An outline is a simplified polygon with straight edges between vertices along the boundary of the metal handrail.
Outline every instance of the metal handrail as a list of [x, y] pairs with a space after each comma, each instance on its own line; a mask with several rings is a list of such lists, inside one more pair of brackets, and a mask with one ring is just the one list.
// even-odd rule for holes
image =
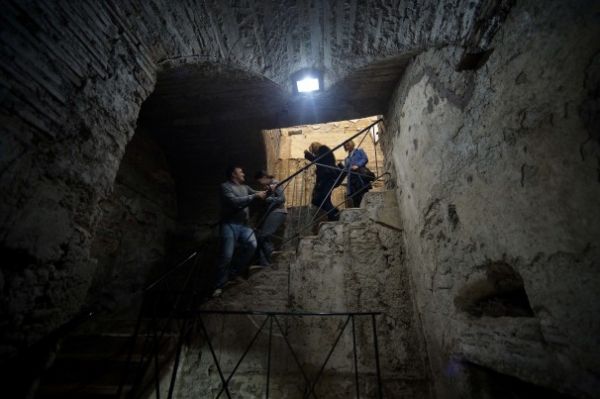
[[[150, 355], [145, 360], [145, 354], [140, 360], [138, 368], [140, 372], [137, 378], [136, 384], [141, 384], [145, 371], [152, 361], [152, 355], [154, 355], [155, 365], [155, 373], [159, 372], [156, 360], [160, 343], [163, 339], [171, 322], [175, 319], [176, 315], [179, 311], [179, 306], [184, 294], [189, 293], [196, 296], [199, 292], [188, 288], [194, 274], [193, 268], [188, 274], [183, 285], [183, 289], [179, 291], [175, 291], [176, 297], [170, 310], [166, 318], [166, 322], [164, 327], [161, 331], [157, 332], [156, 325], [154, 331], [154, 353]], [[144, 298], [139, 312], [134, 331], [131, 337], [131, 344], [128, 355], [126, 368], [121, 379], [118, 390], [118, 398], [123, 391], [126, 381], [129, 376], [129, 368], [132, 363], [132, 359], [135, 346], [140, 333], [142, 319], [145, 311], [146, 297], [157, 285], [178, 270], [184, 265], [197, 256], [198, 252], [196, 251], [189, 256], [170, 271], [165, 273], [153, 283], [146, 287], [143, 292]], [[181, 327], [180, 340], [185, 333], [185, 325]], [[152, 321], [156, 321], [156, 316], [154, 313]], [[164, 294], [163, 290], [157, 292]], [[160, 389], [157, 384], [157, 391]], [[169, 290], [165, 292], [171, 293]]]
[[[375, 311], [357, 312], [323, 312], [289, 311], [221, 310], [197, 310], [189, 314], [195, 316], [194, 322], [198, 322], [203, 337], [209, 350], [221, 382], [221, 390], [216, 394], [217, 399], [224, 393], [228, 398], [232, 397], [229, 387], [230, 382], [262, 331], [268, 324], [268, 341], [265, 397], [268, 399], [270, 392], [271, 367], [273, 326], [277, 327], [282, 335], [276, 335], [283, 339], [292, 357], [304, 380], [305, 387], [303, 395], [304, 398], [312, 397], [317, 398], [315, 389], [320, 380], [331, 357], [348, 325], [351, 325], [354, 378], [356, 397], [360, 399], [360, 391], [355, 321], [355, 317], [367, 317], [371, 319], [371, 329], [373, 337], [373, 350], [375, 361], [375, 373], [377, 381], [377, 398], [383, 398], [383, 385], [381, 375], [376, 323], [376, 316], [383, 314]], [[339, 327], [334, 341], [312, 382], [299, 358], [281, 324], [278, 316], [305, 317], [343, 317], [343, 324]], [[228, 377], [226, 378], [202, 315], [259, 315], [266, 316], [264, 320], [253, 335]], [[176, 371], [179, 366], [180, 357], [177, 357], [176, 362], [173, 366], [174, 370], [170, 386], [174, 386], [176, 378]], [[172, 396], [173, 390], [169, 390], [168, 399]], [[186, 320], [190, 320], [189, 316]]]
[[189, 261], [198, 255], [198, 251], [195, 251], [192, 253], [185, 259], [178, 264], [172, 269], [168, 271], [163, 274], [157, 279], [152, 283], [147, 286], [142, 290], [143, 292], [147, 292], [151, 290], [156, 286], [163, 281], [169, 276], [171, 275], [178, 270], [183, 266]]
[[302, 167], [298, 170], [283, 180], [278, 183], [277, 186], [278, 187], [284, 184], [288, 181], [295, 177], [314, 164], [315, 164], [326, 156], [340, 148], [346, 143], [350, 141], [364, 133], [374, 126], [383, 121], [383, 119], [377, 119], [377, 120], [361, 130], [352, 136], [346, 139], [336, 146], [327, 152], [322, 154], [306, 165]]
[[[41, 339], [24, 349], [22, 353], [18, 355], [18, 362], [24, 362], [36, 353], [42, 350], [41, 348], [46, 348], [52, 346], [71, 333], [81, 327], [97, 319], [99, 315], [110, 313], [107, 309], [103, 308], [99, 303], [94, 303], [84, 308], [63, 324]], [[179, 263], [172, 269], [164, 273], [152, 283], [141, 290], [133, 294], [134, 296], [143, 295], [154, 289], [157, 285], [178, 270], [199, 254], [196, 250], [185, 259]], [[90, 385], [93, 382], [90, 380], [82, 383], [72, 388], [69, 392], [74, 393]], [[119, 350], [103, 359], [105, 361], [109, 359], [115, 354], [125, 353], [127, 346], [123, 346]], [[128, 362], [131, 357], [131, 352], [128, 353]]]

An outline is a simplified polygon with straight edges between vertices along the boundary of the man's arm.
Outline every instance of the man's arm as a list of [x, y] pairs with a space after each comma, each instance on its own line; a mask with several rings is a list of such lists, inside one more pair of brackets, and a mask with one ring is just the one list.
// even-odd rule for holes
[[277, 187], [272, 195], [266, 198], [266, 201], [269, 205], [278, 206], [285, 203], [286, 200], [283, 188], [281, 186]]
[[255, 192], [249, 195], [242, 196], [238, 196], [228, 184], [221, 184], [221, 192], [223, 200], [228, 203], [234, 207], [241, 208], [248, 206], [254, 198], [258, 198], [260, 194]]

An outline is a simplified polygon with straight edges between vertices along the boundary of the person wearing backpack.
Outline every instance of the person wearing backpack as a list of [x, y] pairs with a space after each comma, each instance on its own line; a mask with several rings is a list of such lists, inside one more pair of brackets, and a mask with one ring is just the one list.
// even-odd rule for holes
[[348, 154], [344, 161], [344, 166], [347, 173], [347, 188], [346, 197], [350, 200], [353, 207], [360, 207], [360, 204], [365, 193], [371, 189], [371, 179], [367, 175], [371, 174], [366, 165], [368, 162], [368, 158], [364, 150], [360, 148], [356, 148], [355, 143], [352, 139], [343, 144], [344, 149]]

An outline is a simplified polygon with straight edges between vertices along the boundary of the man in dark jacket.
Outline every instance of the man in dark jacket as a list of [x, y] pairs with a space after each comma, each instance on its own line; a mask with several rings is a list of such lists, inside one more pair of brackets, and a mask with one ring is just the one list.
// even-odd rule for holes
[[310, 143], [309, 149], [304, 152], [305, 158], [311, 162], [317, 159], [316, 168], [316, 182], [313, 190], [311, 203], [326, 212], [328, 220], [333, 221], [339, 219], [339, 210], [331, 203], [331, 194], [334, 187], [342, 177], [341, 177], [335, 164], [335, 158], [330, 148], [317, 142]]
[[[212, 296], [219, 296], [223, 287], [229, 280], [237, 277], [249, 263], [257, 247], [257, 241], [253, 230], [248, 225], [249, 214], [248, 207], [254, 199], [266, 199], [266, 191], [256, 191], [244, 184], [245, 180], [245, 175], [241, 167], [234, 166], [227, 169], [228, 181], [222, 183], [220, 188], [221, 206], [220, 234], [221, 242], [221, 252], [218, 263], [218, 273], [216, 289]], [[239, 257], [232, 261], [237, 242], [240, 248]]]

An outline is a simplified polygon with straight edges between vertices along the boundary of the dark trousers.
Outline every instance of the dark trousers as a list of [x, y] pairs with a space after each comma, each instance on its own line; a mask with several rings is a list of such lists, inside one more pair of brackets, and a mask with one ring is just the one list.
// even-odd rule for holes
[[273, 235], [286, 219], [287, 214], [283, 212], [271, 211], [264, 221], [257, 235], [258, 241], [258, 253], [260, 265], [267, 266], [271, 265], [271, 257], [274, 247], [272, 240]]
[[332, 188], [335, 182], [335, 179], [327, 179], [316, 183], [315, 188], [314, 187], [311, 204], [319, 208], [326, 212], [328, 220], [333, 221], [339, 219], [339, 210], [335, 207], [333, 205], [331, 201], [331, 196]]
[[357, 175], [350, 174], [348, 177], [348, 186], [346, 196], [351, 200], [352, 206], [357, 208], [360, 207], [361, 202], [364, 195], [370, 188], [370, 184], [364, 180], [361, 176]]
[[350, 194], [351, 198], [350, 198], [352, 205], [352, 207], [357, 208], [359, 208], [363, 197], [365, 193], [366, 192], [359, 192], [355, 194], [354, 195]]

